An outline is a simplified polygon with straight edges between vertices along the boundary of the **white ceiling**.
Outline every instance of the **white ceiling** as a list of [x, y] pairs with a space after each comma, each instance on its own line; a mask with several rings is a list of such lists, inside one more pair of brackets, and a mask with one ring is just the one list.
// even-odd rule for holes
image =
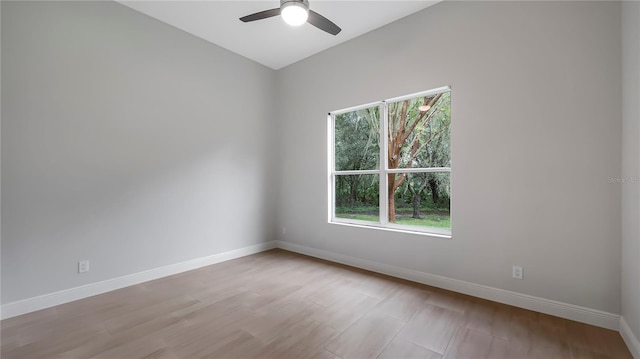
[[331, 20], [343, 29], [336, 37], [326, 33], [307, 23], [299, 27], [291, 27], [285, 24], [279, 16], [250, 23], [241, 23], [240, 17], [260, 11], [279, 7], [279, 0], [242, 1], [224, 1], [214, 0], [202, 1], [116, 0], [129, 7], [143, 13], [274, 69], [279, 69], [326, 49], [341, 43], [437, 3], [442, 0], [380, 1], [354, 0], [348, 1], [310, 0], [310, 8]]

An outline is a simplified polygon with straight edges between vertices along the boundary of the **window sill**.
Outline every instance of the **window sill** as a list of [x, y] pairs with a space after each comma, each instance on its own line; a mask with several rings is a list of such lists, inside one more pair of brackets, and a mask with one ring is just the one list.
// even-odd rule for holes
[[409, 228], [399, 226], [389, 227], [383, 227], [374, 223], [370, 224], [365, 222], [359, 223], [355, 223], [351, 221], [347, 221], [343, 222], [338, 219], [333, 219], [328, 222], [329, 224], [361, 228], [395, 232], [400, 233], [417, 235], [433, 237], [447, 239], [451, 239], [452, 237], [451, 231], [444, 230], [440, 233], [441, 232], [430, 232], [423, 230], [416, 230]]

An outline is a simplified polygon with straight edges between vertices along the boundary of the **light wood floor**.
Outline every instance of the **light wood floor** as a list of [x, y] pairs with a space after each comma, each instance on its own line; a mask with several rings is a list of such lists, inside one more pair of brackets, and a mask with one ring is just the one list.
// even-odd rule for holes
[[154, 281], [1, 321], [2, 358], [201, 358], [545, 358], [632, 358], [617, 332], [516, 308], [322, 261], [280, 250], [273, 250]]

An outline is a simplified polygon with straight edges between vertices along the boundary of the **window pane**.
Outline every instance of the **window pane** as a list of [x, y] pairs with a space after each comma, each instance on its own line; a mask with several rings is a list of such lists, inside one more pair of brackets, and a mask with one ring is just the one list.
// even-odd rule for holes
[[450, 173], [446, 172], [431, 173], [389, 174], [389, 222], [406, 225], [443, 228], [450, 229]]
[[450, 167], [450, 92], [446, 92], [424, 97], [420, 97], [388, 104], [389, 137], [388, 141], [389, 149], [388, 168], [392, 169], [399, 168], [415, 168]]
[[379, 222], [379, 175], [373, 174], [365, 174], [361, 175], [336, 175], [335, 182], [335, 218], [347, 218], [375, 222]]
[[374, 107], [340, 114], [335, 116], [335, 168], [337, 171], [346, 170], [370, 170], [379, 168], [379, 107]]

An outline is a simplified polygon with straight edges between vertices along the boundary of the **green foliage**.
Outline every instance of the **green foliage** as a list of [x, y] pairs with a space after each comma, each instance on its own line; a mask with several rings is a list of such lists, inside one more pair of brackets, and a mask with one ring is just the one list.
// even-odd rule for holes
[[336, 206], [339, 207], [345, 206], [354, 207], [366, 205], [366, 206], [377, 205], [379, 202], [379, 176], [370, 174], [369, 175], [363, 174], [365, 175], [342, 175], [336, 176], [336, 184], [335, 188], [336, 194]]
[[374, 107], [361, 110], [336, 115], [335, 120], [335, 154], [336, 170], [367, 170], [379, 168], [379, 111], [378, 107]]

